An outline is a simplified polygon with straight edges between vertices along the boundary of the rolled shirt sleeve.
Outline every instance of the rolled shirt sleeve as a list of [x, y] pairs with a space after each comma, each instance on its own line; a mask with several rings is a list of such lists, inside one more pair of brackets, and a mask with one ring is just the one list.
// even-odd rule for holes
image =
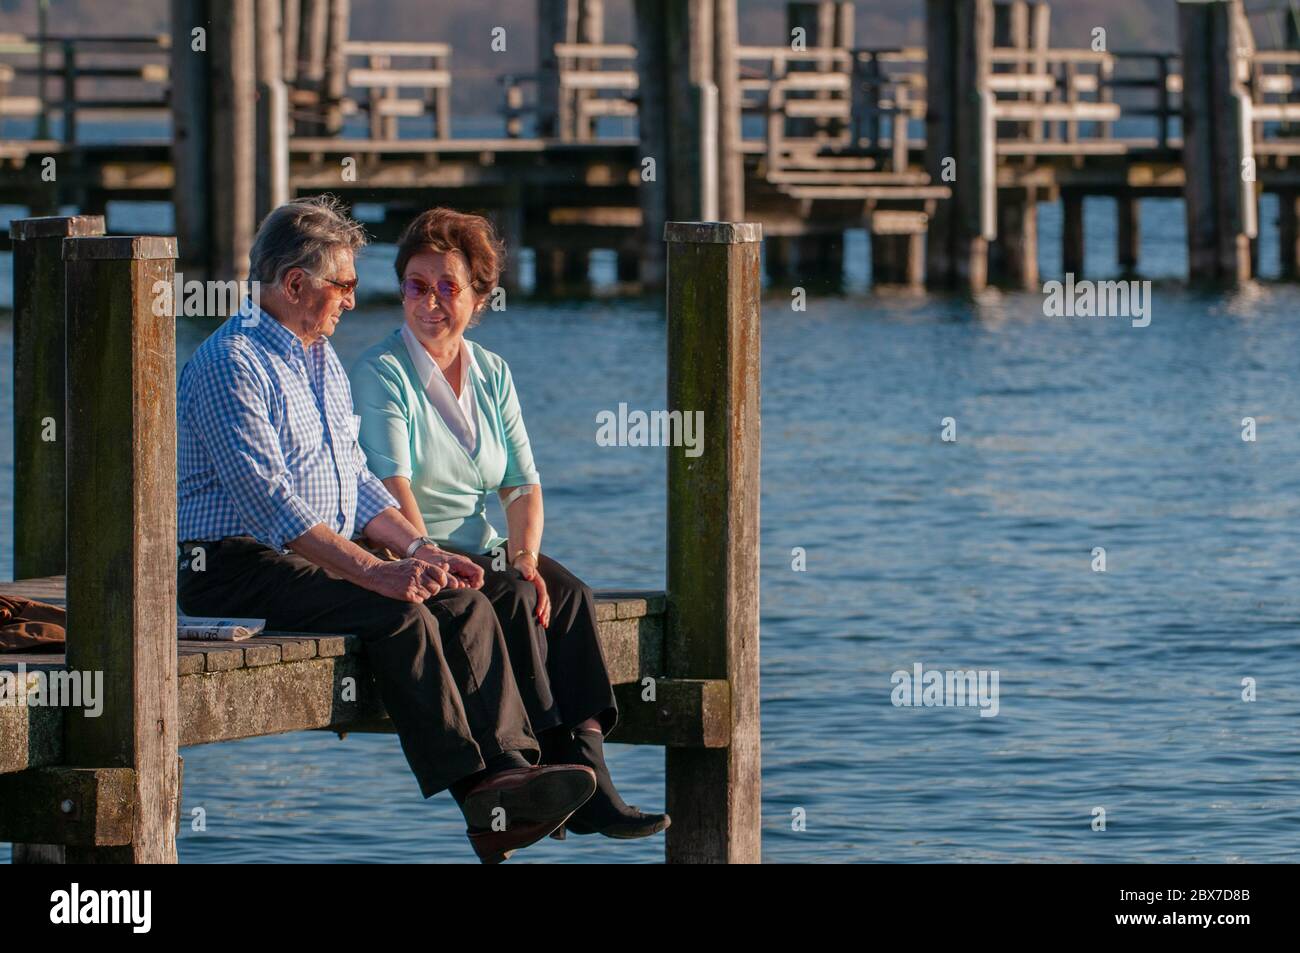
[[235, 361], [222, 363], [211, 362], [196, 368], [191, 397], [184, 409], [194, 433], [208, 453], [220, 483], [255, 538], [278, 551], [322, 520], [297, 492], [281, 451], [279, 435], [271, 421], [265, 385], [248, 365]]
[[501, 364], [501, 385], [499, 389], [500, 408], [507, 458], [506, 466], [501, 485], [507, 487], [534, 484], [540, 485], [540, 478], [535, 466], [533, 455], [509, 367], [503, 360]]

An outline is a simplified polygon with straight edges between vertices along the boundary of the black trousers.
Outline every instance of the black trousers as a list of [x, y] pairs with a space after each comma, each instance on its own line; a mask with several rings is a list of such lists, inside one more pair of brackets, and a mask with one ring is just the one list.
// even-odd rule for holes
[[[183, 613], [201, 616], [230, 616], [266, 619], [268, 629], [360, 636], [384, 705], [397, 730], [405, 756], [426, 799], [484, 767], [485, 760], [505, 751], [518, 751], [533, 764], [539, 760], [538, 745], [515, 680], [502, 630], [487, 596], [476, 590], [446, 588], [422, 604], [393, 600], [332, 576], [302, 556], [277, 552], [246, 536], [185, 545], [178, 574], [178, 602]], [[193, 545], [205, 547], [205, 570], [192, 571], [189, 558]]]
[[617, 722], [617, 706], [599, 639], [595, 597], [591, 589], [556, 560], [542, 554], [538, 565], [551, 602], [550, 626], [544, 629], [536, 620], [537, 589], [515, 569], [493, 570], [493, 555], [453, 550], [467, 556], [484, 569], [483, 592], [491, 602], [503, 629], [513, 671], [533, 729], [538, 733], [558, 725], [572, 728], [590, 718], [596, 718], [607, 736]]

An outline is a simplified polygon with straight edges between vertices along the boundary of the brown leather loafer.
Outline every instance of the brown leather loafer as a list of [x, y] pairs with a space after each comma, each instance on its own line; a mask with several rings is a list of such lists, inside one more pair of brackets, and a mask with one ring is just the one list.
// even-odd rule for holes
[[[472, 789], [465, 797], [462, 810], [469, 826], [489, 833], [507, 833], [503, 831], [492, 831], [494, 821], [502, 816], [508, 829], [545, 821], [553, 823], [539, 837], [544, 837], [561, 824], [594, 793], [596, 785], [595, 773], [588, 767], [576, 765], [549, 765], [510, 769], [493, 775]], [[495, 813], [497, 808], [503, 809], [503, 814]]]
[[[467, 836], [481, 862], [486, 865], [498, 864], [509, 858], [515, 851], [530, 846], [546, 837], [558, 825], [554, 819], [534, 822], [521, 822], [502, 831], [477, 831], [467, 830]], [[557, 823], [563, 825], [563, 819]]]

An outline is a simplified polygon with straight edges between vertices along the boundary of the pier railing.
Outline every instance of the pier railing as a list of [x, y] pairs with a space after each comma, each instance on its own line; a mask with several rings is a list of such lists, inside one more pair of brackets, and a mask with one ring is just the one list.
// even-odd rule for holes
[[[34, 119], [35, 129], [30, 146], [37, 150], [45, 139], [68, 145], [78, 141], [78, 122], [82, 119], [165, 119], [168, 114], [170, 35], [75, 36], [49, 35], [35, 38], [17, 35], [0, 35], [0, 118]], [[61, 118], [57, 136], [52, 135], [50, 118]]]

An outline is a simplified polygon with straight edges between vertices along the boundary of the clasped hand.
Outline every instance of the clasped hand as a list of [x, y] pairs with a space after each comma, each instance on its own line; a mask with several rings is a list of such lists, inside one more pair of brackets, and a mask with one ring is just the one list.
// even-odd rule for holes
[[371, 589], [390, 598], [411, 602], [422, 602], [435, 595], [443, 588], [480, 588], [483, 581], [483, 570], [470, 560], [456, 554], [432, 550], [428, 547], [422, 547], [410, 558], [382, 562], [367, 573]]

